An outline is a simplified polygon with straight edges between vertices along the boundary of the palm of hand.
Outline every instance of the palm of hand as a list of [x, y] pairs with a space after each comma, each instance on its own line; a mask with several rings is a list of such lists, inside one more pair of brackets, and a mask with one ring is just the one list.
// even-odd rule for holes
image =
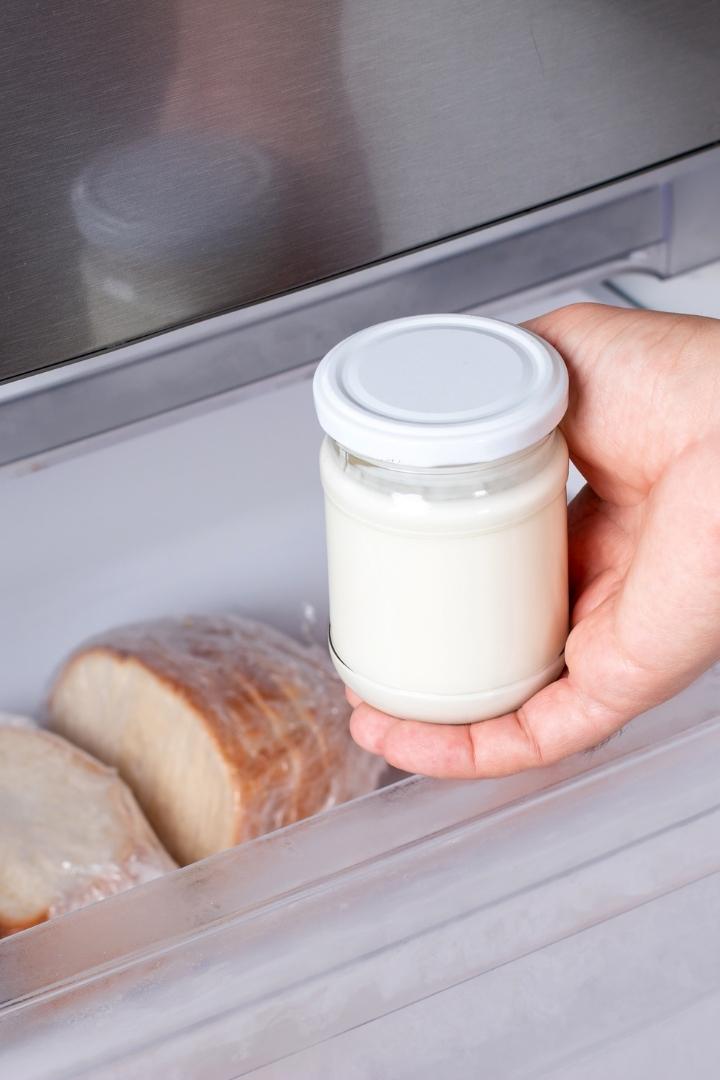
[[590, 483], [570, 505], [569, 543], [572, 608], [564, 677], [539, 692], [517, 713], [468, 726], [450, 727], [395, 720], [354, 699], [353, 735], [360, 744], [400, 768], [440, 776], [497, 776], [552, 762], [601, 742], [639, 713], [678, 691], [720, 655], [720, 324], [710, 320], [576, 304], [533, 321], [529, 328], [554, 343], [567, 360], [571, 376], [571, 402], [563, 427], [573, 459]]

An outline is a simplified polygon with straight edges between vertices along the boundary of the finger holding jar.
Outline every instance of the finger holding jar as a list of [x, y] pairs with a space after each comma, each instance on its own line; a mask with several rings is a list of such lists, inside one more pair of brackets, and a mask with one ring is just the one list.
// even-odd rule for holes
[[561, 426], [574, 459], [590, 482], [571, 504], [568, 523], [571, 618], [563, 675], [504, 715], [454, 727], [396, 718], [373, 708], [350, 691], [355, 741], [402, 769], [443, 777], [496, 777], [552, 763], [602, 742], [639, 714], [678, 692], [720, 657], [720, 400], [717, 393], [717, 356], [720, 345], [720, 323], [713, 320], [587, 305], [570, 306], [533, 321], [528, 327], [560, 350], [570, 370], [570, 406]]

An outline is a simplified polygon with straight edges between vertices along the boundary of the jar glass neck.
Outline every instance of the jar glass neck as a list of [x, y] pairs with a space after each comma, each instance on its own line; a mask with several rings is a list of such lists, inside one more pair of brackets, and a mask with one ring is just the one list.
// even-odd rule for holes
[[360, 457], [333, 440], [329, 440], [341, 468], [355, 475], [358, 480], [381, 490], [405, 490], [444, 493], [446, 498], [469, 492], [502, 490], [520, 483], [543, 467], [553, 454], [558, 435], [555, 430], [538, 442], [514, 454], [494, 461], [445, 466], [419, 467], [383, 462]]

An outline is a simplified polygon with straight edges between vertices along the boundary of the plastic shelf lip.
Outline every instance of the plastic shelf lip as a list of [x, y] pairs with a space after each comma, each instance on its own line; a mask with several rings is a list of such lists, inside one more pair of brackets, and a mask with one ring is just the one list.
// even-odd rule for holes
[[[242, 952], [251, 971], [251, 951], [261, 966], [282, 940], [302, 932], [311, 941], [325, 933], [333, 915], [341, 914], [335, 933], [349, 932], [351, 913], [360, 914], [360, 926], [352, 925], [351, 937], [360, 952], [377, 942], [378, 928], [385, 927], [389, 942], [430, 932], [436, 924], [476, 916], [479, 911], [501, 910], [504, 904], [618, 859], [664, 843], [673, 847], [681, 831], [717, 826], [717, 764], [720, 759], [720, 718], [600, 766], [574, 778], [455, 823], [409, 843], [388, 848], [373, 857], [320, 877], [309, 876], [297, 888], [271, 895], [174, 936], [164, 933], [159, 908], [179, 901], [174, 886], [183, 875], [174, 876], [125, 896], [123, 919], [143, 915], [159, 927], [155, 936], [139, 948], [119, 952], [108, 960], [106, 950], [88, 950], [86, 966], [69, 973], [62, 987], [48, 968], [45, 934], [57, 935], [61, 921], [6, 943], [6, 1007], [45, 993], [72, 991], [75, 979], [99, 980], [156, 963], [160, 966], [198, 951], [216, 957]], [[720, 855], [707, 866], [704, 849], [694, 844], [670, 884], [665, 877], [662, 889], [679, 887], [696, 875], [720, 868]], [[87, 926], [80, 913], [63, 921], [68, 930]], [[281, 848], [283, 836], [269, 837], [268, 849]], [[253, 844], [242, 850], [248, 869], [252, 864]], [[362, 801], [347, 809], [362, 815]], [[65, 932], [64, 941], [72, 945], [73, 935]]]
[[[163, 1045], [178, 1056], [190, 1040], [196, 1046], [237, 1045], [238, 1038], [253, 1046], [252, 1062], [274, 1061], [276, 1049], [288, 1040], [287, 1016], [303, 1015], [302, 1031], [291, 1030], [295, 1048], [349, 1029], [348, 1004], [352, 1003], [353, 1027], [510, 965], [622, 916], [664, 896], [718, 880], [717, 859], [711, 841], [717, 834], [717, 823], [705, 815], [688, 824], [692, 846], [703, 853], [707, 866], [696, 865], [691, 881], [681, 882], [673, 866], [688, 845], [679, 845], [670, 830], [653, 838], [651, 844], [623, 852], [610, 869], [600, 861], [580, 867], [567, 879], [545, 880], [532, 892], [509, 897], [501, 908], [476, 907], [461, 917], [435, 919], [415, 935], [397, 921], [389, 928], [364, 908], [350, 935], [338, 933], [346, 913], [339, 902], [326, 909], [312, 936], [302, 918], [294, 924], [291, 935], [272, 937], [270, 953], [263, 946], [261, 937], [225, 939], [223, 948], [209, 953], [206, 942], [197, 939], [181, 956], [170, 954], [160, 960], [147, 958], [134, 973], [110, 973], [92, 986], [93, 999], [100, 1009], [95, 1053], [115, 1051], [118, 1060], [130, 1064], [135, 1055]], [[149, 1014], [140, 1033], [121, 1046], [116, 1037], [108, 1048], [102, 1037], [118, 1013], [103, 1015], [103, 1011], [123, 1005], [125, 992], [139, 981], [149, 990]], [[42, 1000], [32, 1003], [41, 1021], [47, 1018]], [[130, 984], [122, 982], [123, 974], [134, 976]], [[73, 987], [66, 1006], [73, 1009]], [[242, 957], [242, 963], [228, 963], [231, 957]], [[91, 990], [87, 982], [78, 992]]]

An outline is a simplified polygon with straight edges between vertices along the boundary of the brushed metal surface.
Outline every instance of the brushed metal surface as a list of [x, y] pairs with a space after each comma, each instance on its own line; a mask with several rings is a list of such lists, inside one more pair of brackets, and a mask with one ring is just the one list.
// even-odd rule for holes
[[296, 4], [283, 0], [98, 0], [90, 6], [67, 0], [35, 4], [8, 0], [0, 16], [0, 231], [0, 378], [8, 378], [224, 310], [497, 220], [720, 140], [720, 9], [714, 0], [575, 0], [525, 0], [511, 5], [502, 0], [316, 0]]
[[372, 323], [432, 310], [459, 311], [509, 298], [560, 281], [597, 279], [639, 265], [661, 272], [666, 264], [669, 236], [665, 235], [664, 190], [662, 184], [635, 189], [640, 180], [618, 182], [603, 200], [594, 192], [529, 215], [535, 227], [525, 231], [518, 227], [525, 217], [371, 267], [351, 273], [325, 284], [301, 290], [121, 347], [103, 356], [90, 358], [0, 386], [0, 466], [19, 461], [30, 462], [51, 450], [165, 414], [178, 413], [197, 402], [220, 404], [226, 395], [317, 361], [336, 341]]

